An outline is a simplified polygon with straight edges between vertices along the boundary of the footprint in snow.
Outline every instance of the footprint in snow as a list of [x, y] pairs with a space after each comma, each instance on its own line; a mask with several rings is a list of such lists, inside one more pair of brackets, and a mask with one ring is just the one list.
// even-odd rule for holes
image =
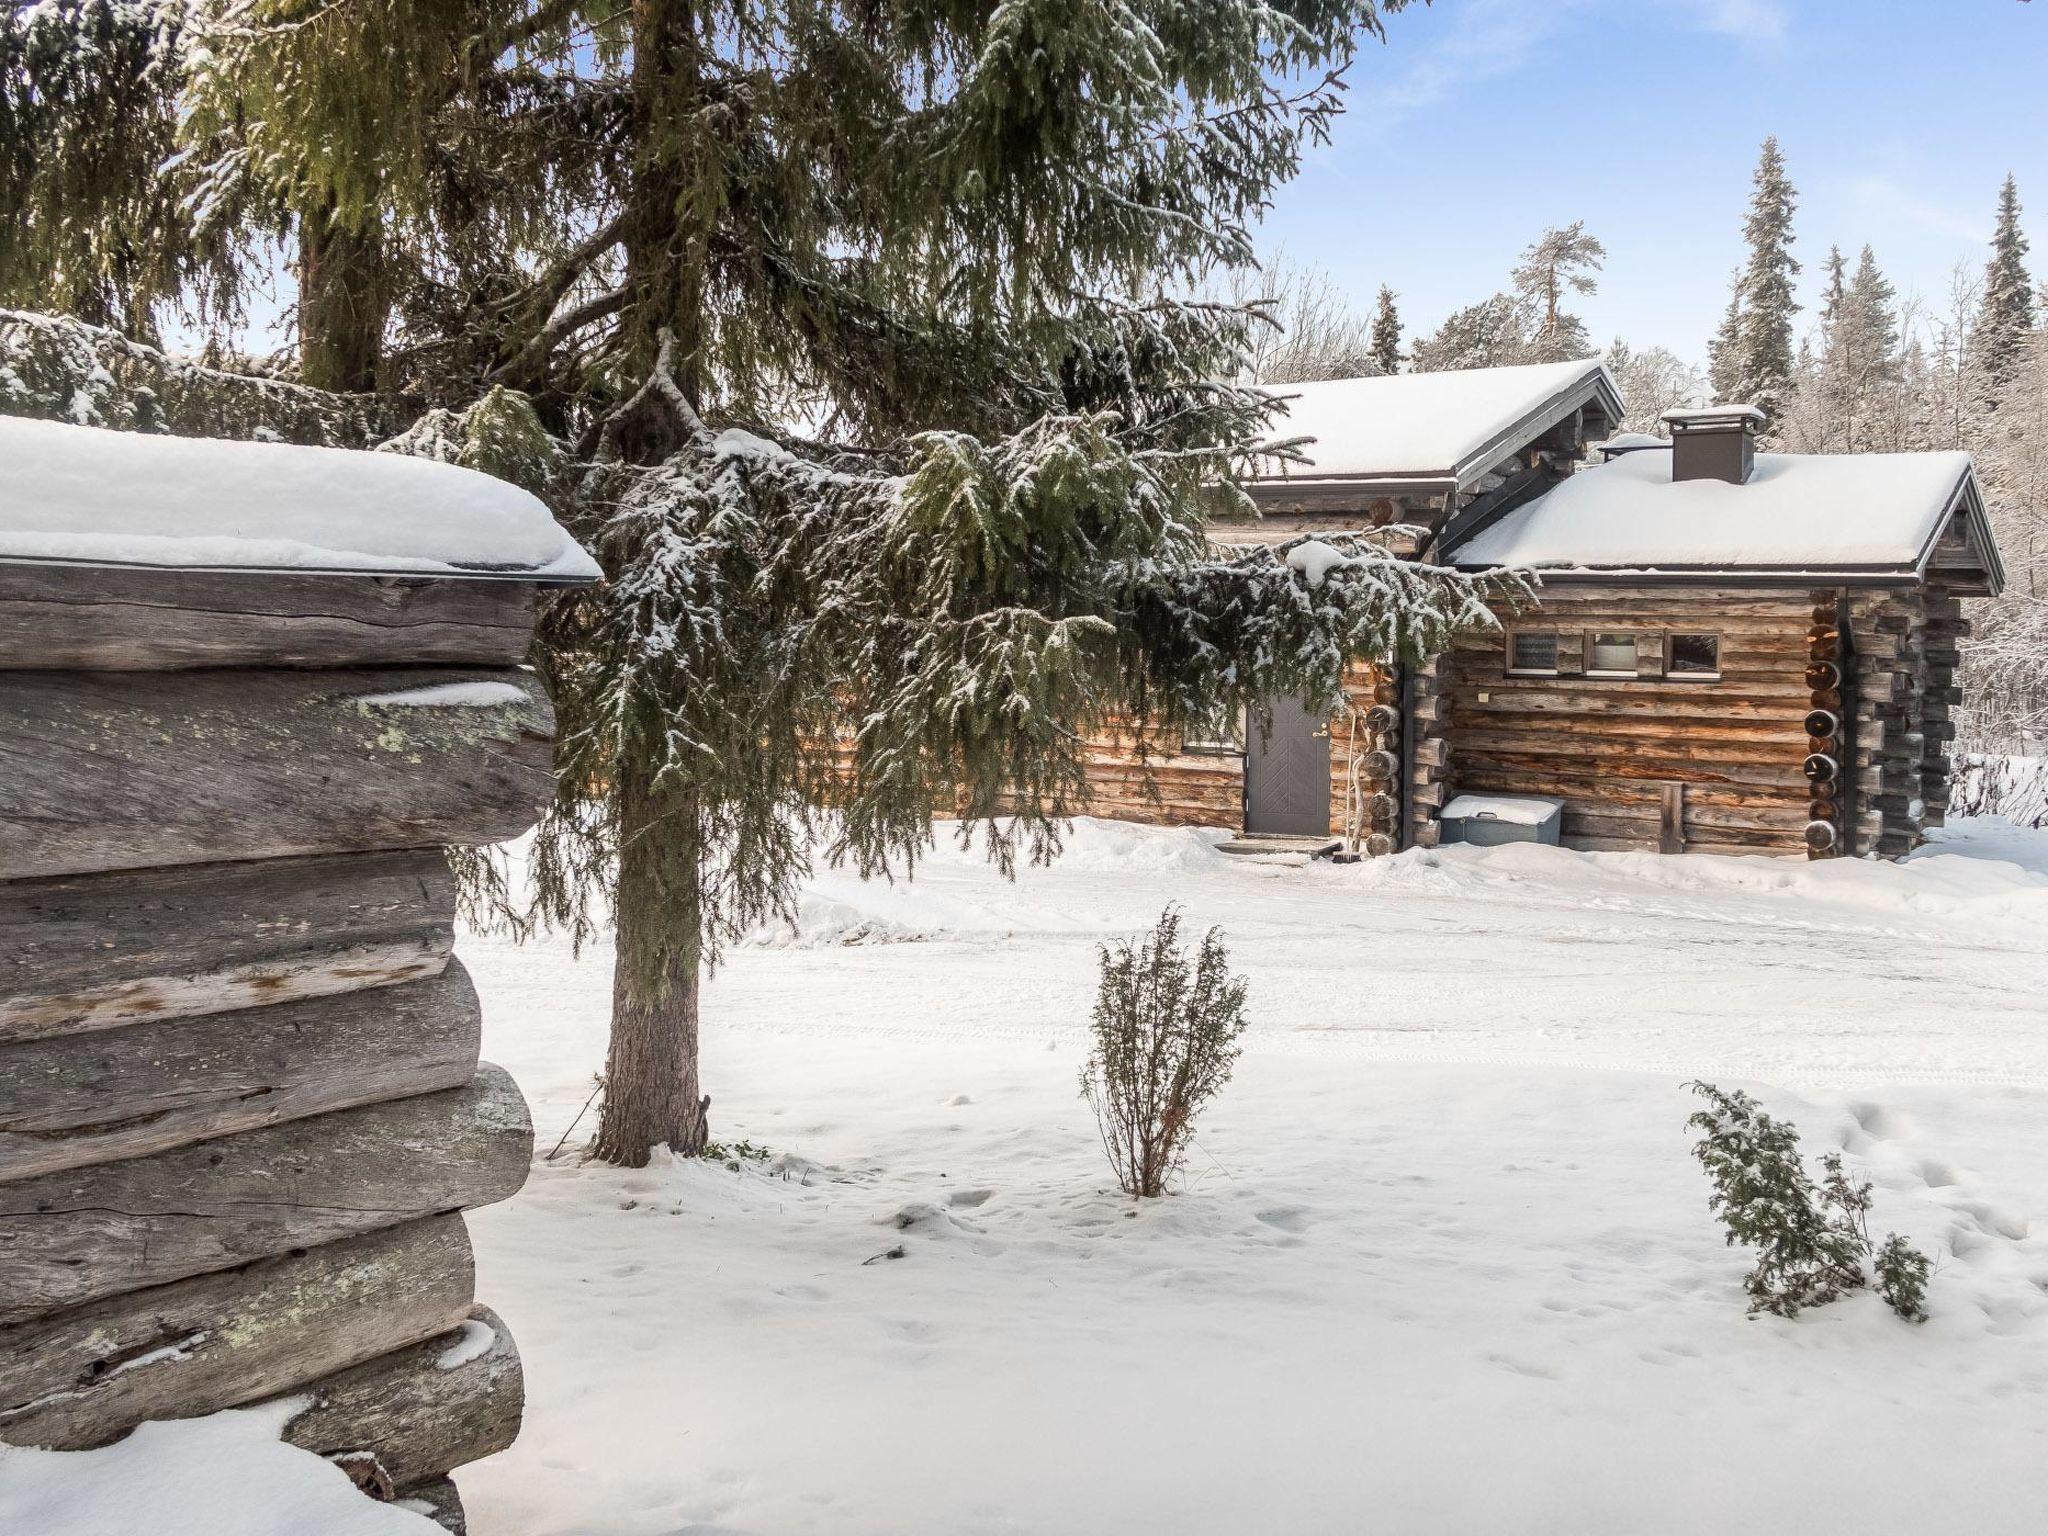
[[1488, 1362], [1519, 1375], [1535, 1379], [1559, 1380], [1558, 1372], [1548, 1367], [1519, 1360], [1503, 1354], [1487, 1355]]
[[1290, 1234], [1297, 1234], [1306, 1230], [1310, 1224], [1310, 1213], [1307, 1208], [1298, 1206], [1281, 1206], [1257, 1212], [1255, 1219], [1269, 1227]]
[[1913, 1135], [1912, 1121], [1905, 1111], [1894, 1106], [1868, 1103], [1859, 1103], [1850, 1105], [1850, 1112], [1865, 1135], [1876, 1141], [1905, 1139]]

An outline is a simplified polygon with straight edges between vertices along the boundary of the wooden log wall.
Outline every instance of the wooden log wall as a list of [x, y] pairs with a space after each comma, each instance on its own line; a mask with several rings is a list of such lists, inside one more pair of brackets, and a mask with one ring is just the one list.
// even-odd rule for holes
[[1347, 851], [1371, 857], [1383, 857], [1397, 850], [1403, 720], [1398, 686], [1391, 667], [1361, 662], [1348, 669], [1343, 703], [1329, 722], [1332, 783], [1330, 832], [1345, 838]]
[[[1434, 781], [1416, 786], [1419, 799], [1468, 791], [1552, 796], [1564, 800], [1563, 839], [1575, 848], [1785, 853], [1803, 851], [1811, 793], [1803, 766], [1808, 753], [1810, 596], [1807, 592], [1551, 583], [1542, 588], [1537, 607], [1509, 617], [1509, 625], [1560, 632], [1559, 676], [1509, 676], [1504, 632], [1471, 632], [1457, 641], [1439, 670], [1427, 704], [1417, 703], [1418, 730], [1443, 732], [1442, 761]], [[1633, 632], [1642, 637], [1709, 632], [1719, 637], [1720, 677], [1712, 682], [1664, 676], [1665, 655], [1645, 646], [1635, 678], [1587, 678], [1584, 657], [1568, 642], [1601, 631]]]
[[1845, 701], [1855, 696], [1853, 687], [1845, 691], [1845, 670], [1854, 664], [1848, 638], [1843, 631], [1849, 600], [1846, 592], [1818, 590], [1810, 594], [1813, 602], [1808, 631], [1808, 664], [1803, 678], [1810, 688], [1809, 709], [1803, 721], [1808, 737], [1808, 755], [1802, 767], [1809, 784], [1808, 823], [1804, 834], [1809, 858], [1835, 857], [1850, 851], [1854, 843], [1850, 809], [1855, 791], [1850, 751], [1854, 718]]
[[1898, 858], [1920, 845], [1928, 828], [1941, 825], [1949, 796], [1955, 708], [1961, 697], [1956, 681], [1960, 643], [1970, 632], [1957, 595], [1936, 581], [1923, 588], [1858, 594], [1850, 602], [1850, 626], [1857, 689], [1855, 775], [1860, 809], [1856, 851]]
[[519, 669], [535, 600], [531, 583], [0, 568], [0, 1442], [74, 1450], [107, 1442], [143, 1419], [195, 1415], [279, 1396], [306, 1398], [286, 1438], [338, 1461], [373, 1497], [406, 1499], [461, 1529], [450, 1471], [511, 1442], [522, 1403], [517, 1351], [502, 1323], [477, 1308], [463, 1210], [510, 1196], [525, 1178], [533, 1138], [522, 1098], [503, 1071], [479, 1062], [480, 1006], [452, 947], [456, 895], [439, 844], [498, 842], [530, 827], [549, 794], [550, 712], [533, 676]]
[[1159, 730], [1142, 733], [1128, 727], [1092, 735], [1086, 740], [1087, 814], [1154, 825], [1222, 827], [1237, 831], [1244, 822], [1244, 757], [1242, 751], [1186, 751], [1178, 737]]

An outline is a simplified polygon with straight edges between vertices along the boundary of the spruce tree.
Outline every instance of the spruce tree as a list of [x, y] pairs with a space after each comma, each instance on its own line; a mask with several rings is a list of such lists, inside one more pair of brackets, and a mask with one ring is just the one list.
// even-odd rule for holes
[[202, 227], [188, 201], [192, 181], [175, 159], [191, 14], [183, 0], [57, 0], [46, 4], [9, 6], [0, 16], [0, 210], [0, 305], [31, 307], [115, 327], [144, 342], [151, 340], [168, 305], [213, 299], [232, 309], [236, 268], [219, 224]]
[[1790, 249], [1794, 239], [1792, 221], [1796, 200], [1775, 135], [1765, 139], [1754, 176], [1754, 191], [1743, 231], [1749, 254], [1739, 279], [1731, 310], [1735, 321], [1732, 354], [1721, 379], [1730, 386], [1725, 397], [1756, 405], [1775, 416], [1791, 392], [1794, 374], [1794, 316], [1798, 310], [1792, 282], [1801, 269]]
[[1402, 325], [1396, 306], [1397, 294], [1383, 283], [1379, 288], [1370, 336], [1371, 355], [1379, 373], [1384, 376], [1399, 373], [1402, 360], [1401, 345]]
[[2020, 207], [2015, 176], [2008, 174], [2001, 187], [1990, 259], [1972, 341], [1980, 364], [1994, 385], [2008, 377], [2022, 342], [2034, 327], [2034, 290], [2025, 261], [2030, 245], [2019, 225]]
[[1280, 11], [1256, 0], [955, 4], [643, 0], [627, 8], [543, 1], [241, 0], [197, 66], [185, 117], [201, 193], [288, 208], [306, 246], [347, 235], [371, 252], [341, 270], [369, 276], [344, 321], [394, 317], [377, 380], [445, 408], [411, 443], [470, 454], [480, 439], [531, 444], [515, 464], [595, 546], [608, 580], [544, 616], [541, 661], [560, 717], [560, 794], [533, 848], [539, 908], [514, 916], [592, 931], [612, 899], [617, 950], [612, 1039], [597, 1151], [636, 1164], [656, 1142], [694, 1153], [709, 1134], [696, 1050], [701, 982], [726, 942], [791, 904], [814, 847], [869, 872], [914, 866], [938, 815], [960, 813], [998, 861], [1049, 857], [1084, 792], [1084, 734], [1114, 717], [1174, 725], [1284, 694], [1332, 703], [1348, 658], [1411, 651], [1483, 616], [1488, 585], [1359, 549], [1313, 588], [1273, 551], [1224, 560], [1207, 549], [1205, 516], [1246, 504], [1232, 473], [1267, 430], [1273, 401], [1246, 386], [1251, 307], [1164, 299], [1250, 260], [1248, 226], [1338, 109], [1342, 70], [1394, 1], [1328, 0]]

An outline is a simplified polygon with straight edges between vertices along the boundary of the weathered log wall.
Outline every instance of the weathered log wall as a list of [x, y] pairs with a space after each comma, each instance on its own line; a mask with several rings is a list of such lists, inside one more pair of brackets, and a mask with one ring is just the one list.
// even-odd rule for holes
[[1514, 617], [1509, 624], [1573, 635], [1622, 630], [1644, 638], [1705, 632], [1720, 637], [1720, 677], [1713, 681], [1664, 676], [1662, 657], [1653, 653], [1634, 678], [1587, 677], [1582, 659], [1560, 658], [1560, 676], [1510, 676], [1505, 631], [1462, 636], [1449, 654], [1443, 790], [1555, 796], [1564, 801], [1563, 837], [1578, 848], [1736, 852], [1802, 852], [1811, 789], [1806, 777], [1810, 598], [1805, 588], [1780, 592], [1552, 584], [1543, 587], [1538, 606]]
[[1856, 704], [1854, 775], [1858, 807], [1856, 851], [1898, 858], [1920, 844], [1928, 828], [1941, 826], [1949, 799], [1955, 706], [1962, 701], [1957, 679], [1961, 641], [1971, 633], [1957, 594], [1938, 580], [1922, 588], [1855, 594], [1847, 605]]
[[438, 581], [431, 578], [109, 569], [86, 572], [53, 565], [0, 565], [0, 670], [151, 671], [225, 667], [516, 666], [526, 653], [534, 616], [536, 587], [524, 581]]
[[522, 1098], [505, 1073], [479, 1063], [480, 1005], [452, 950], [456, 892], [439, 845], [496, 842], [526, 831], [549, 795], [550, 712], [536, 679], [519, 669], [535, 595], [531, 583], [0, 568], [0, 1442], [74, 1449], [101, 1444], [147, 1418], [188, 1416], [286, 1394], [308, 1398], [286, 1438], [336, 1459], [373, 1496], [411, 1498], [460, 1527], [450, 1470], [511, 1442], [523, 1401], [517, 1352], [502, 1324], [476, 1307], [463, 1210], [510, 1196], [526, 1175], [533, 1137]]
[[[551, 710], [536, 678], [517, 671], [408, 670], [223, 670], [167, 673], [25, 672], [0, 674], [0, 869], [13, 878], [509, 839], [531, 827], [550, 792]], [[391, 702], [464, 686], [495, 689], [492, 703], [439, 705]]]

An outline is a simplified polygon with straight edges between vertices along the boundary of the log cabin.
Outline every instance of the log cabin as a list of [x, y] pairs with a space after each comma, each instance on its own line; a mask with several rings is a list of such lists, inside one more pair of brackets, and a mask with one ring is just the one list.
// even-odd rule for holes
[[1757, 452], [1763, 413], [1745, 404], [1669, 413], [1669, 438], [1614, 433], [1624, 411], [1615, 382], [1598, 360], [1287, 386], [1280, 433], [1306, 439], [1297, 462], [1272, 461], [1248, 486], [1259, 520], [1215, 526], [1220, 544], [1271, 543], [1399, 528], [1402, 554], [1468, 571], [1526, 570], [1536, 579], [1535, 597], [1414, 666], [1387, 660], [1357, 667], [1335, 715], [1313, 717], [1298, 701], [1274, 700], [1269, 724], [1228, 720], [1177, 741], [1098, 739], [1090, 764], [1091, 805], [1103, 815], [1234, 830], [1233, 852], [1285, 847], [1373, 856], [1468, 836], [1472, 815], [1535, 827], [1578, 849], [1899, 857], [1917, 845], [1945, 807], [1964, 599], [1997, 593], [2004, 575], [1969, 458], [1955, 453], [1817, 456]]

